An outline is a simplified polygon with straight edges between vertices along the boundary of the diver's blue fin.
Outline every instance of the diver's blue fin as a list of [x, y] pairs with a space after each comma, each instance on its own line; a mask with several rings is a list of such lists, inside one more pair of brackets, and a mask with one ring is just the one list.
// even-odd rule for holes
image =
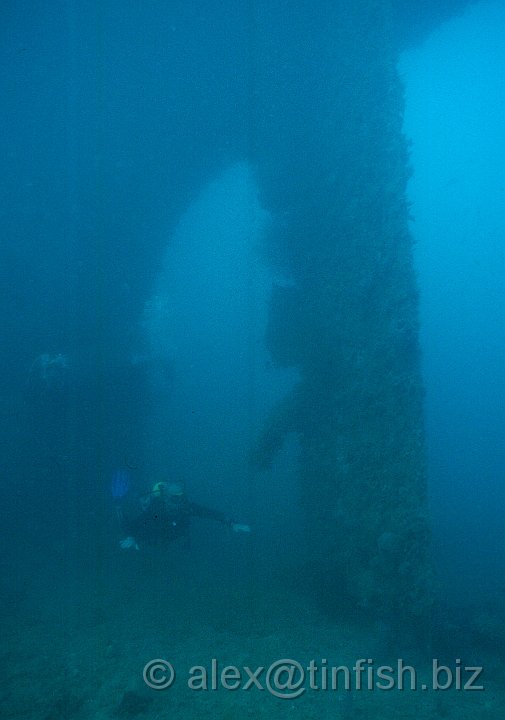
[[130, 474], [128, 470], [123, 469], [119, 469], [114, 472], [111, 485], [111, 493], [114, 501], [118, 502], [122, 500], [128, 492], [130, 485]]

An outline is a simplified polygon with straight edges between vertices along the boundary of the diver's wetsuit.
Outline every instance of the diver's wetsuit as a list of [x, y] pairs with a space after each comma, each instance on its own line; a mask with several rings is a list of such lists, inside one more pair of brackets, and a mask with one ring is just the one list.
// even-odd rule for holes
[[234, 523], [222, 513], [191, 502], [185, 496], [177, 505], [167, 504], [163, 498], [152, 498], [148, 506], [138, 517], [123, 521], [123, 529], [127, 535], [134, 537], [136, 541], [151, 544], [157, 544], [161, 542], [170, 542], [180, 537], [188, 535], [192, 517], [196, 517], [218, 521], [226, 525], [230, 526]]

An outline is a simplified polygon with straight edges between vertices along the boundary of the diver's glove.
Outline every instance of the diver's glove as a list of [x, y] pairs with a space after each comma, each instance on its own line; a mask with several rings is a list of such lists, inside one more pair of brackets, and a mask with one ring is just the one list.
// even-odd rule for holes
[[130, 536], [127, 537], [120, 541], [120, 547], [123, 549], [136, 548], [134, 549], [139, 550], [139, 547], [134, 537]]
[[234, 532], [243, 532], [247, 533], [251, 532], [251, 529], [249, 525], [232, 522], [231, 527]]

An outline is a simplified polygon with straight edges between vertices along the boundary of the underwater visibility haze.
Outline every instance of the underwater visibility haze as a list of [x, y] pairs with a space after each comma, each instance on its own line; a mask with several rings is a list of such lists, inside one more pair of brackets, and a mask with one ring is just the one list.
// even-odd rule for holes
[[254, 718], [499, 719], [505, 707], [505, 252], [504, 117], [505, 9], [502, 0], [317, 0], [252, 0], [245, 2], [7, 0], [0, 11], [2, 124], [0, 283], [1, 310], [2, 544], [0, 591], [1, 718], [32, 720]]

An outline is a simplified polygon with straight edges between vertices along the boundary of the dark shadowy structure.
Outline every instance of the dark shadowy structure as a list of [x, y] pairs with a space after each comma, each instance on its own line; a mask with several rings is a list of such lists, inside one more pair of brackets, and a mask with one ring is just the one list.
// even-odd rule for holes
[[[274, 108], [275, 126], [261, 113], [254, 124], [257, 134], [255, 150], [266, 204], [275, 218], [267, 249], [273, 262], [288, 277], [288, 284], [274, 288], [268, 342], [276, 363], [299, 367], [302, 379], [290, 397], [275, 410], [256, 451], [256, 460], [262, 467], [269, 465], [286, 432], [296, 432], [301, 441], [300, 473], [307, 523], [308, 563], [318, 590], [335, 609], [347, 602], [391, 618], [399, 615], [427, 619], [431, 602], [431, 589], [423, 440], [422, 395], [419, 361], [416, 282], [414, 277], [405, 193], [409, 174], [407, 145], [402, 133], [403, 94], [397, 75], [393, 17], [383, 3], [365, 1], [307, 9], [284, 24], [285, 36], [274, 46], [260, 46], [258, 97]], [[265, 28], [279, 22], [265, 13], [259, 39], [269, 38]], [[313, 35], [301, 32], [306, 27], [318, 27], [316, 46]], [[278, 69], [272, 75], [263, 72], [265, 65]]]
[[395, 27], [395, 36], [400, 47], [403, 48], [420, 42], [441, 23], [446, 21], [456, 14], [462, 13], [467, 6], [478, 0], [445, 0], [441, 3], [437, 0], [393, 0], [392, 4]]
[[[142, 372], [128, 360], [139, 343], [140, 314], [165, 246], [159, 227], [171, 227], [203, 184], [228, 164], [247, 158], [255, 168], [265, 205], [274, 217], [266, 253], [289, 281], [273, 290], [268, 338], [269, 349], [278, 365], [299, 367], [301, 383], [273, 414], [255, 453], [258, 466], [267, 466], [289, 430], [300, 435], [300, 479], [305, 500], [311, 565], [317, 579], [317, 591], [336, 603], [345, 597], [365, 608], [377, 607], [382, 614], [425, 617], [431, 604], [416, 298], [405, 195], [409, 158], [402, 130], [403, 97], [395, 66], [398, 49], [421, 37], [436, 22], [467, 3], [396, 3], [393, 11], [386, 0], [301, 2], [256, 0], [244, 7], [231, 0], [218, 3], [156, 0], [144, 3], [107, 1], [103, 3], [15, 3], [7, 12], [2, 93], [9, 104], [3, 138], [11, 163], [1, 178], [6, 200], [4, 258], [11, 273], [1, 292], [7, 317], [16, 318], [4, 328], [6, 346], [15, 347], [23, 362], [7, 358], [5, 385], [6, 466], [40, 487], [42, 475], [58, 497], [68, 488], [71, 508], [76, 484], [81, 486], [79, 516], [96, 505], [96, 490], [88, 483], [91, 454], [107, 467], [111, 446], [128, 457], [142, 431]], [[27, 419], [20, 434], [9, 421], [19, 410], [19, 389], [40, 353], [65, 354], [72, 372], [69, 392], [46, 403], [23, 402]], [[68, 466], [81, 469], [69, 479]]]

